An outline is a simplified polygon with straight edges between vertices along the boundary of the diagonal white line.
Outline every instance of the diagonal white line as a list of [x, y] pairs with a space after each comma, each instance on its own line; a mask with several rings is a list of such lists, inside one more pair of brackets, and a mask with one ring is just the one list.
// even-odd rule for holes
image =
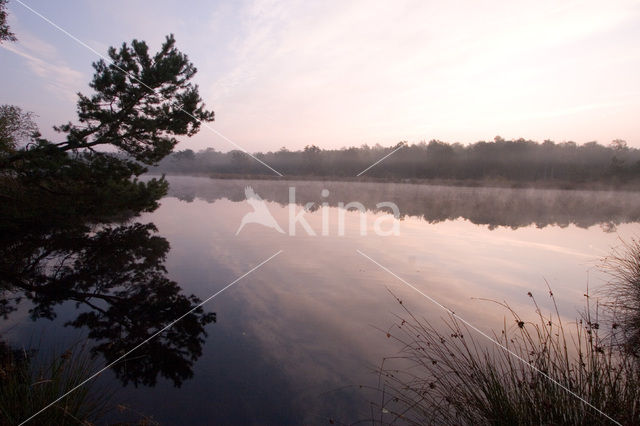
[[406, 146], [403, 142], [400, 146], [371, 165], [356, 175], [356, 178], [360, 176], [370, 169], [384, 160], [393, 154], [397, 151]]
[[[14, 0], [18, 3], [66, 35], [70, 38], [78, 43], [109, 63], [116, 68], [127, 75], [132, 79], [138, 82], [153, 93], [157, 94], [155, 90], [150, 87], [139, 79], [129, 73], [116, 65], [111, 59], [106, 57], [49, 19], [20, 0]], [[282, 178], [283, 174], [273, 168], [266, 163], [250, 153], [245, 149], [212, 127], [207, 123], [199, 120], [194, 116], [182, 108], [179, 109], [217, 135], [257, 161]]]
[[279, 251], [242, 275], [227, 285], [223, 288], [206, 299], [184, 314], [164, 327], [142, 342], [137, 345], [127, 352], [80, 383], [22, 422], [18, 425], [20, 426], [28, 422], [70, 394], [120, 361], [133, 352], [153, 339], [157, 336], [171, 327], [182, 319], [196, 310], [212, 299], [214, 298], [236, 283], [262, 266], [284, 251], [280, 250]]
[[502, 344], [476, 327], [472, 324], [449, 309], [402, 278], [361, 251], [356, 249], [358, 253], [372, 262], [396, 278], [451, 315], [508, 353], [567, 392], [575, 397], [588, 406], [592, 408], [605, 417], [617, 425], [622, 426], [622, 424], [614, 419], [562, 384], [548, 375]]

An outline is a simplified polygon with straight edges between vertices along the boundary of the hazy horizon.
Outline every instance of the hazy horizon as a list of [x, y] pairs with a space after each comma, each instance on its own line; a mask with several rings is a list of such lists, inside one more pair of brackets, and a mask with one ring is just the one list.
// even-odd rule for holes
[[367, 0], [312, 2], [301, 0], [178, 1], [0, 0], [0, 91], [0, 424], [207, 424], [493, 424], [608, 424], [640, 424], [640, 169], [640, 0], [499, 1]]
[[[543, 140], [608, 143], [614, 139], [625, 139], [631, 147], [640, 147], [640, 76], [640, 50], [636, 45], [640, 35], [640, 4], [634, 1], [537, 3], [411, 2], [389, 4], [382, 2], [325, 2], [313, 6], [304, 2], [259, 0], [234, 3], [197, 1], [185, 6], [170, 0], [155, 2], [152, 9], [142, 3], [27, 0], [27, 4], [104, 55], [108, 47], [136, 38], [147, 41], [154, 51], [168, 33], [174, 33], [179, 47], [199, 68], [196, 78], [203, 98], [217, 115], [211, 126], [250, 152], [276, 151], [283, 146], [295, 151], [311, 144], [330, 149], [367, 144], [389, 146], [403, 140], [413, 143], [434, 139], [465, 144], [494, 138]], [[14, 1], [9, 2], [9, 22], [19, 41], [0, 45], [0, 58], [7, 70], [0, 84], [3, 95], [2, 103], [14, 104], [35, 112], [42, 133], [54, 141], [61, 140], [50, 128], [75, 116], [76, 92], [90, 93], [88, 85], [97, 56]], [[197, 136], [178, 145], [177, 149], [230, 151], [236, 147], [205, 128]]]

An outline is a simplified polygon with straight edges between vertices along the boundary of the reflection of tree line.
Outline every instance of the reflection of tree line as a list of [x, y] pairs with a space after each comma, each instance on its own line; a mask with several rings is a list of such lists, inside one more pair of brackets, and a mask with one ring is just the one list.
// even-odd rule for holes
[[[302, 205], [312, 201], [318, 205], [325, 203], [335, 207], [339, 203], [360, 202], [369, 210], [375, 211], [378, 203], [389, 200], [398, 206], [402, 217], [418, 217], [432, 223], [463, 218], [480, 225], [487, 225], [491, 228], [501, 226], [516, 228], [534, 224], [539, 227], [552, 225], [565, 226], [572, 224], [583, 228], [600, 224], [604, 230], [613, 231], [618, 224], [640, 221], [640, 194], [633, 192], [488, 188], [481, 188], [395, 184], [327, 182], [315, 181], [255, 181], [219, 180], [175, 176], [170, 178], [171, 184], [169, 195], [190, 202], [197, 198], [210, 202], [224, 198], [237, 202], [245, 200], [244, 187], [250, 184], [263, 199], [285, 206], [289, 203], [289, 186], [295, 187], [296, 203]], [[321, 197], [321, 190], [329, 189], [329, 197]]]

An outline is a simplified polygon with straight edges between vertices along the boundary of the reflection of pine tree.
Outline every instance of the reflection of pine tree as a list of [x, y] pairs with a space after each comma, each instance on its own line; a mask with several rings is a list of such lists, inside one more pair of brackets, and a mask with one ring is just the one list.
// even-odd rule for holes
[[[0, 313], [7, 317], [24, 297], [34, 304], [30, 311], [32, 318], [55, 318], [57, 306], [71, 300], [84, 310], [69, 325], [88, 329], [95, 344], [91, 353], [102, 355], [107, 361], [114, 360], [199, 303], [197, 297], [184, 295], [179, 285], [167, 278], [164, 263], [169, 246], [165, 239], [157, 235], [154, 224], [122, 224], [142, 212], [154, 210], [169, 186], [164, 179], [136, 180], [147, 168], [169, 154], [177, 142], [176, 136], [196, 134], [202, 121], [213, 121], [213, 112], [206, 111], [196, 86], [190, 82], [197, 70], [184, 54], [177, 50], [173, 36], [168, 36], [158, 53], [150, 56], [146, 43], [136, 40], [117, 49], [109, 48], [110, 65], [101, 60], [93, 64], [95, 72], [90, 85], [94, 93], [90, 96], [78, 95], [78, 124], [68, 123], [55, 128], [67, 138], [58, 144], [35, 135], [28, 148], [17, 148], [12, 138], [0, 157]], [[192, 364], [201, 355], [206, 327], [216, 316], [199, 308], [139, 349], [136, 359], [112, 367], [123, 383], [153, 385], [159, 375], [171, 379], [177, 386], [192, 375]], [[96, 150], [105, 144], [117, 148], [118, 154]]]

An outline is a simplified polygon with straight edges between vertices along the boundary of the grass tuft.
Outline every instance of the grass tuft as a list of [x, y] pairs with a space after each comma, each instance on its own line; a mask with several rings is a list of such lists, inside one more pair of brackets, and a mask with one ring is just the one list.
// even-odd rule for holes
[[[77, 346], [60, 354], [54, 354], [46, 361], [38, 360], [36, 351], [16, 350], [0, 340], [0, 424], [15, 425], [25, 420], [91, 375], [95, 367], [88, 352], [82, 347]], [[34, 419], [34, 424], [69, 425], [90, 425], [105, 414], [110, 396], [107, 392], [97, 393], [90, 382], [79, 388]]]
[[609, 302], [607, 306], [611, 322], [611, 328], [620, 329], [624, 335], [624, 350], [634, 353], [636, 356], [640, 356], [640, 241], [633, 239], [629, 241], [622, 241], [621, 247], [613, 250], [612, 254], [603, 260], [603, 270], [608, 273], [611, 279], [608, 284], [604, 287], [603, 292]]
[[[534, 296], [529, 293], [536, 315], [532, 322], [523, 318], [506, 303], [497, 303], [507, 311], [503, 330], [493, 335], [495, 340], [527, 362], [523, 362], [478, 334], [452, 315], [444, 320], [444, 327], [436, 327], [427, 320], [416, 316], [396, 298], [402, 309], [390, 335], [403, 347], [397, 357], [385, 358], [380, 368], [380, 402], [375, 404], [377, 415], [373, 422], [381, 424], [421, 424], [526, 425], [555, 424], [575, 425], [596, 424], [640, 424], [640, 370], [637, 357], [622, 348], [628, 335], [620, 328], [602, 327], [600, 320], [603, 307], [586, 293], [584, 314], [573, 323], [565, 323], [560, 316], [553, 294], [549, 288], [549, 294], [555, 309], [547, 315], [543, 314]], [[583, 402], [580, 398], [602, 411], [606, 416]], [[559, 386], [554, 381], [567, 388], [570, 392]]]

